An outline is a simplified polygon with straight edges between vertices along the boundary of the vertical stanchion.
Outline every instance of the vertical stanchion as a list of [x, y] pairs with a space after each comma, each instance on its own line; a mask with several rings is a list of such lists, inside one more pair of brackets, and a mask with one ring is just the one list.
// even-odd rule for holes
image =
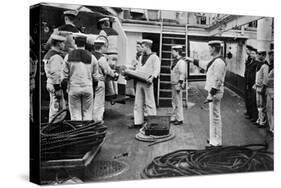
[[[189, 86], [188, 79], [188, 69], [189, 65], [188, 67], [186, 62], [185, 66], [186, 64], [186, 71], [185, 69], [186, 73], [186, 82], [185, 86], [186, 84], [185, 91], [186, 91], [185, 96], [185, 107], [188, 108], [188, 90]], [[188, 55], [188, 24], [186, 24], [185, 27], [185, 40], [186, 38], [185, 43], [185, 53], [187, 57]]]
[[[163, 21], [161, 17], [160, 30], [160, 36], [159, 51], [160, 65], [161, 67], [162, 61], [162, 45], [163, 31], [162, 33], [163, 29]], [[157, 96], [157, 105], [159, 108], [159, 104], [160, 90], [160, 76], [161, 76], [160, 74], [158, 78], [157, 89], [158, 87]]]

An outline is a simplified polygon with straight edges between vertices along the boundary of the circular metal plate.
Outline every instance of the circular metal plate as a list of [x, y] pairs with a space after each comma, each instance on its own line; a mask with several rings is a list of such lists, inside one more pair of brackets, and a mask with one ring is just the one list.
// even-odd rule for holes
[[128, 169], [128, 165], [126, 163], [114, 160], [110, 161], [110, 160], [107, 161], [103, 160], [99, 160], [91, 163], [87, 168], [87, 176], [91, 179], [96, 179], [94, 180], [101, 179], [105, 179], [116, 176], [120, 175]]

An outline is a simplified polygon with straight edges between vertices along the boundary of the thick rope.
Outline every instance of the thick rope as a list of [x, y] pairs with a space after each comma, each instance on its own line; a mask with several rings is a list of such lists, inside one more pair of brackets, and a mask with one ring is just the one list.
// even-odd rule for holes
[[148, 178], [171, 177], [181, 176], [204, 175], [212, 174], [231, 173], [241, 172], [262, 171], [266, 171], [273, 170], [273, 153], [265, 151], [267, 149], [266, 145], [256, 144], [251, 145], [237, 146], [219, 147], [215, 147], [210, 149], [202, 150], [180, 150], [169, 153], [165, 155], [154, 158], [151, 163], [146, 166], [142, 172], [141, 175], [142, 178]]

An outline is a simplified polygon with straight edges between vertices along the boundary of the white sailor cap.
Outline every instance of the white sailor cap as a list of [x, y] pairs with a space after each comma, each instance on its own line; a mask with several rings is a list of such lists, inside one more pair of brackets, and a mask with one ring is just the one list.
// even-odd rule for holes
[[105, 44], [107, 42], [103, 40], [98, 38], [98, 40], [97, 38], [94, 42], [94, 44]]
[[73, 37], [76, 38], [85, 38], [86, 40], [87, 36], [87, 35], [83, 33], [73, 33]]
[[107, 46], [109, 44], [108, 37], [104, 35], [98, 35], [96, 39], [96, 40], [100, 40], [104, 41], [104, 42]]
[[266, 50], [264, 49], [258, 49], [257, 54], [262, 55], [266, 55]]
[[107, 51], [106, 54], [109, 55], [118, 55], [118, 51], [115, 49], [111, 49]]
[[109, 17], [105, 17], [100, 19], [97, 21], [100, 22], [109, 21]]
[[66, 12], [65, 10], [63, 14], [66, 15], [71, 15], [76, 17], [78, 15], [79, 11], [77, 10], [66, 10]]
[[62, 41], [62, 42], [66, 41], [66, 37], [60, 35], [54, 34], [53, 34], [49, 37], [53, 40]]
[[144, 39], [140, 42], [143, 43], [152, 44], [154, 42], [152, 40], [148, 39]]
[[183, 49], [183, 45], [174, 45], [173, 44], [172, 49]]
[[221, 45], [222, 47], [223, 43], [224, 42], [217, 40], [211, 40], [213, 41], [209, 41], [208, 44], [209, 45]]
[[94, 45], [94, 43], [97, 37], [97, 35], [92, 34], [88, 34], [87, 37], [87, 43], [93, 45]]

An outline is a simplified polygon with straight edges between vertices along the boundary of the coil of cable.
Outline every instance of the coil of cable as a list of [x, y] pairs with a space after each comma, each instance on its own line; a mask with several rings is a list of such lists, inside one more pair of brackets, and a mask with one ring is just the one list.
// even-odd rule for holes
[[44, 160], [58, 159], [69, 158], [83, 155], [87, 152], [91, 150], [95, 146], [97, 146], [102, 143], [106, 134], [107, 127], [103, 125], [103, 122], [87, 121], [76, 121], [64, 120], [56, 123], [50, 123], [45, 125], [41, 130], [41, 158], [44, 162]]
[[239, 146], [217, 147], [213, 148], [204, 150], [178, 150], [168, 154], [154, 158], [151, 163], [146, 166], [142, 172], [141, 175], [142, 178], [151, 178], [170, 177], [183, 176], [202, 175], [213, 174], [230, 173], [243, 172], [262, 171], [266, 171], [273, 170], [273, 153], [266, 151], [267, 147], [266, 145], [258, 144], [253, 144], [249, 145]]

